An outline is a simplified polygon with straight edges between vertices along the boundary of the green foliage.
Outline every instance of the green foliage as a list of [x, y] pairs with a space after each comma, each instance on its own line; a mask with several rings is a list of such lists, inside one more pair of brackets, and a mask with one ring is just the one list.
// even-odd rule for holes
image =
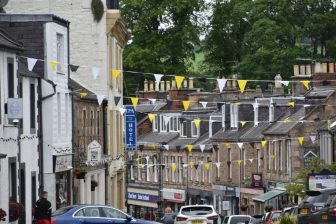
[[92, 0], [91, 5], [92, 15], [93, 13], [94, 19], [97, 23], [98, 22], [100, 21], [104, 13], [104, 6], [101, 0]]
[[295, 216], [290, 215], [290, 216], [288, 215], [284, 215], [286, 216], [282, 216], [280, 220], [276, 221], [275, 224], [296, 224], [297, 222], [297, 217]]

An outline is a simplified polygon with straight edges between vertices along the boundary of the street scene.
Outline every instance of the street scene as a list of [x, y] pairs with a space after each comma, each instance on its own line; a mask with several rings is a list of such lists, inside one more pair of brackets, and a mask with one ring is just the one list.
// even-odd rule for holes
[[336, 0], [331, 0], [56, 0], [0, 0], [0, 223], [29, 224], [131, 223], [136, 224], [336, 224]]

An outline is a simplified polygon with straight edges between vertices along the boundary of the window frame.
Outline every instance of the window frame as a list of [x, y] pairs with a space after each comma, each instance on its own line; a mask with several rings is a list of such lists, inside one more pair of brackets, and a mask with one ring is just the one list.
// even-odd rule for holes
[[64, 67], [64, 35], [60, 33], [56, 33], [56, 49], [57, 65], [56, 70], [58, 74], [65, 74]]
[[[187, 137], [187, 121], [182, 121], [181, 124], [180, 136], [183, 137]], [[183, 132], [185, 131], [185, 136]]]
[[[200, 135], [200, 126], [196, 127], [195, 123], [193, 120], [191, 123], [191, 137], [199, 137]], [[196, 134], [194, 133], [195, 131], [196, 129]]]

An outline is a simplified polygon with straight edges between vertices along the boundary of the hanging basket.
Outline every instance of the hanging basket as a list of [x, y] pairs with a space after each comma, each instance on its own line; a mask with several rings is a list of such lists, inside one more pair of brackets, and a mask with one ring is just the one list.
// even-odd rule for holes
[[76, 175], [76, 179], [85, 179], [86, 172], [81, 172], [77, 174]]

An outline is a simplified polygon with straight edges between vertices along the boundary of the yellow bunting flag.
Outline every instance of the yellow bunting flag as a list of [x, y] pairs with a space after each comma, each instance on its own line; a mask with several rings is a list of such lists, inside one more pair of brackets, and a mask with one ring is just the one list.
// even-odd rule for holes
[[121, 74], [121, 70], [112, 70], [112, 78], [115, 79]]
[[132, 104], [134, 108], [135, 109], [138, 103], [139, 99], [140, 98], [135, 97], [131, 97]]
[[175, 172], [177, 167], [178, 166], [174, 163], [171, 164], [172, 170], [174, 172]]
[[288, 119], [284, 120], [283, 119], [283, 123], [289, 123], [294, 122], [292, 120]]
[[153, 123], [153, 120], [155, 116], [156, 115], [150, 113], [149, 112], [148, 117], [151, 123], [152, 121]]
[[309, 80], [304, 80], [300, 81], [305, 87], [308, 91], [309, 90], [309, 86], [310, 82]]
[[193, 148], [193, 146], [191, 145], [187, 145], [187, 148], [189, 152], [191, 152]]
[[238, 80], [238, 85], [241, 92], [242, 94], [245, 90], [246, 84], [247, 84], [247, 80]]
[[194, 162], [189, 162], [189, 165], [192, 169], [194, 166]]
[[239, 106], [242, 104], [240, 102], [236, 102], [235, 104], [234, 102], [234, 105]]
[[201, 120], [199, 119], [194, 119], [194, 123], [197, 129], [199, 127], [200, 125]]
[[261, 143], [263, 148], [266, 146], [267, 142], [267, 140], [262, 140]]
[[152, 143], [154, 144], [151, 144], [151, 147], [154, 149], [156, 149], [156, 144]]
[[288, 103], [289, 106], [294, 107], [295, 106], [295, 102], [292, 102]]
[[56, 61], [50, 61], [50, 64], [53, 70], [55, 70], [58, 64], [58, 62]]
[[331, 120], [329, 118], [327, 122], [328, 128], [329, 130], [331, 127]]
[[243, 128], [247, 122], [245, 121], [240, 121], [240, 122], [242, 126]]
[[275, 156], [273, 155], [271, 155], [271, 159], [274, 160], [275, 158]]
[[80, 92], [80, 97], [82, 98], [87, 96], [88, 94], [85, 92]]
[[139, 163], [138, 166], [140, 168], [144, 167], [144, 164]]
[[208, 163], [204, 163], [206, 164], [204, 165], [207, 170], [210, 168], [210, 163], [206, 162]]
[[190, 105], [190, 101], [182, 101], [184, 109], [184, 110], [188, 110], [188, 109]]
[[138, 159], [134, 159], [137, 161], [141, 160], [141, 158], [136, 158]]
[[226, 147], [230, 147], [230, 143], [224, 143]]
[[175, 76], [176, 85], [178, 89], [180, 89], [182, 85], [184, 78], [184, 76]]
[[237, 160], [237, 164], [240, 166], [242, 162], [242, 160]]
[[303, 143], [304, 137], [298, 137], [298, 141], [301, 146]]

